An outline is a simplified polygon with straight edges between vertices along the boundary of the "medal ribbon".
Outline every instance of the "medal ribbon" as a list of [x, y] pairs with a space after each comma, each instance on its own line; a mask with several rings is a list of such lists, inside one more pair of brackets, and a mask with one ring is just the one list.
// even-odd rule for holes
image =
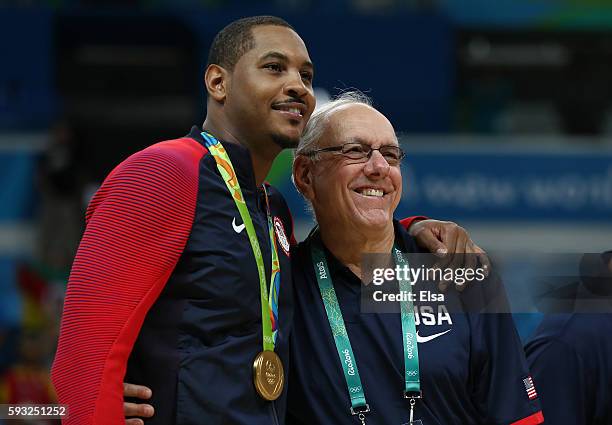
[[265, 194], [267, 217], [271, 250], [272, 263], [271, 272], [270, 295], [269, 293], [268, 302], [273, 342], [275, 343], [278, 330], [278, 311], [279, 301], [278, 296], [280, 289], [280, 263], [278, 257], [278, 251], [276, 243], [274, 226], [271, 215], [268, 195], [265, 185], [263, 185], [264, 194]]
[[[410, 394], [417, 398], [421, 398], [420, 376], [419, 363], [418, 347], [416, 335], [416, 330], [413, 301], [409, 296], [406, 301], [400, 301], [400, 307], [403, 339], [405, 370], [405, 397], [410, 398]], [[401, 293], [411, 294], [412, 286], [410, 281], [402, 278], [401, 273], [398, 282]], [[399, 249], [394, 245], [393, 252], [396, 265], [404, 265], [408, 266], [408, 262]], [[418, 397], [413, 394], [418, 392]]]
[[358, 410], [369, 410], [358, 370], [357, 364], [346, 329], [342, 314], [333, 285], [325, 254], [318, 241], [313, 241], [311, 248], [311, 253], [314, 264], [315, 273], [326, 312], [341, 364], [343, 368], [345, 378], [351, 403], [351, 412]]
[[256, 232], [236, 175], [234, 168], [226, 151], [220, 142], [213, 136], [206, 132], [202, 132], [206, 147], [215, 159], [218, 169], [236, 205], [245, 226], [254, 256], [256, 261], [259, 278], [262, 315], [263, 350], [274, 351], [275, 344], [278, 328], [278, 295], [280, 288], [280, 266], [275, 242], [274, 231], [267, 194], [264, 186], [267, 210], [267, 216], [272, 257], [270, 292], [268, 296], [264, 262]]
[[[315, 273], [338, 354], [343, 369], [351, 404], [351, 414], [369, 411], [359, 373], [356, 359], [353, 352], [335, 291], [324, 251], [318, 239], [313, 239], [311, 250]], [[408, 296], [408, 300], [400, 302], [405, 368], [405, 398], [412, 398], [411, 404], [415, 398], [420, 398], [421, 391], [420, 386], [420, 375], [418, 355], [418, 347], [416, 341], [416, 327], [414, 318], [413, 303]], [[400, 251], [394, 245], [393, 254], [397, 264], [409, 264]], [[399, 290], [411, 294], [412, 288], [409, 280], [399, 279]]]

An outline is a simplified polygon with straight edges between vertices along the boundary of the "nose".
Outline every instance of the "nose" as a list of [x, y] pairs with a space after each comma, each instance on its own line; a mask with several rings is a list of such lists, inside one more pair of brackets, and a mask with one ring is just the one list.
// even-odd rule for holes
[[365, 164], [364, 168], [364, 172], [368, 177], [381, 178], [388, 176], [391, 167], [387, 161], [380, 152], [379, 150], [372, 150], [370, 156]]
[[287, 81], [284, 87], [284, 93], [288, 96], [296, 98], [303, 98], [309, 94], [313, 95], [312, 94], [312, 89], [308, 86], [305, 83], [300, 72], [299, 71], [289, 72]]

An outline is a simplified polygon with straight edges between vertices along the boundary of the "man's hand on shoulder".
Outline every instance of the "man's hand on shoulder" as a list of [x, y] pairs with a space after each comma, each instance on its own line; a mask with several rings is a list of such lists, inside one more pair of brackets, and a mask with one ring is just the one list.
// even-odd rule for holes
[[[420, 220], [414, 220], [402, 221], [404, 225], [408, 224], [407, 229], [410, 235], [415, 238], [418, 245], [439, 257], [437, 264], [440, 268], [457, 268], [462, 267], [475, 269], [479, 264], [486, 270], [490, 270], [491, 265], [487, 255], [484, 250], [474, 243], [465, 229], [453, 222], [428, 219]], [[445, 290], [448, 286], [449, 282], [440, 282], [440, 289]], [[456, 285], [458, 290], [464, 289], [464, 285]]]

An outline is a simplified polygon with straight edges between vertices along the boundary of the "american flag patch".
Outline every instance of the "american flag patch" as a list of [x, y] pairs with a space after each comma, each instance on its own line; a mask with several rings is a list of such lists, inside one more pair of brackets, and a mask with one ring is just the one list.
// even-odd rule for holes
[[537, 393], [532, 379], [531, 376], [526, 377], [528, 378], [523, 379], [523, 382], [528, 396], [530, 400], [537, 398]]

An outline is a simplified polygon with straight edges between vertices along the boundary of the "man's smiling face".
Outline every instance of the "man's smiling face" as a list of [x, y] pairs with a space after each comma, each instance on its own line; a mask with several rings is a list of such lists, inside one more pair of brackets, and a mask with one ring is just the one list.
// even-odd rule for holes
[[310, 116], [314, 110], [315, 102], [312, 85], [313, 67], [303, 41], [293, 30], [281, 26], [263, 25], [251, 28], [255, 46], [240, 58], [231, 72], [225, 104], [225, 109], [234, 122], [241, 122], [241, 131], [262, 141], [270, 140], [281, 148], [295, 147]]
[[[399, 164], [390, 165], [379, 151], [373, 151], [369, 159], [360, 161], [350, 159], [337, 152], [323, 152], [318, 154], [318, 159], [311, 165], [312, 179], [312, 204], [319, 221], [328, 220], [358, 229], [372, 229], [383, 228], [391, 222], [395, 210], [400, 200], [402, 191], [402, 178]], [[317, 149], [342, 145], [349, 142], [358, 142], [376, 149], [386, 145], [399, 146], [393, 127], [384, 115], [367, 105], [354, 104], [343, 107], [332, 114], [322, 135]]]

